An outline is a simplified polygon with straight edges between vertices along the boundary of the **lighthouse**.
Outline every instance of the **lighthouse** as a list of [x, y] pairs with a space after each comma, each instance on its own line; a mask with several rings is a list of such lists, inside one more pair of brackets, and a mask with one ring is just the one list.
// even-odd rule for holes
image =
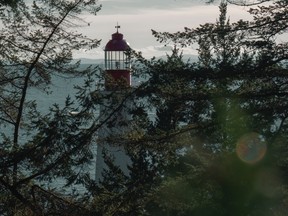
[[119, 33], [118, 29], [121, 27], [117, 24], [117, 32], [112, 35], [112, 39], [106, 44], [105, 49], [105, 69], [106, 73], [105, 86], [106, 90], [116, 90], [116, 89], [120, 90], [131, 86], [131, 57], [130, 53], [131, 50], [129, 44], [123, 38], [123, 34]]
[[100, 107], [100, 122], [102, 125], [98, 133], [96, 163], [96, 181], [98, 182], [103, 179], [102, 174], [107, 167], [104, 161], [103, 153], [114, 159], [114, 164], [118, 166], [124, 173], [128, 173], [127, 166], [131, 160], [129, 158], [125, 152], [125, 148], [121, 142], [121, 137], [125, 136], [129, 129], [129, 125], [130, 117], [129, 112], [131, 103], [125, 96], [131, 87], [131, 49], [128, 42], [127, 43], [123, 36], [119, 31], [120, 26], [117, 24], [116, 28], [117, 30], [113, 35], [106, 45], [104, 50], [105, 54], [105, 77], [104, 90], [101, 92], [104, 99]]

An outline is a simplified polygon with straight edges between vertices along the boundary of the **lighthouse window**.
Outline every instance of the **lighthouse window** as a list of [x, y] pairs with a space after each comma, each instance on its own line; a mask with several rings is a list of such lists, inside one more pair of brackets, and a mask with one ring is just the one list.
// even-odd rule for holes
[[105, 65], [106, 69], [111, 70], [126, 70], [130, 68], [130, 56], [127, 56], [127, 52], [123, 51], [106, 51], [105, 54]]

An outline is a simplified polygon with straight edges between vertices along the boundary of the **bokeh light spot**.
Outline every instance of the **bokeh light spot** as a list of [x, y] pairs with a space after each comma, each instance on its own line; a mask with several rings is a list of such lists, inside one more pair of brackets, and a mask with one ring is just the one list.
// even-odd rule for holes
[[258, 133], [253, 132], [243, 135], [238, 141], [236, 147], [236, 152], [238, 157], [243, 161], [247, 163], [252, 164], [256, 163], [263, 159], [265, 155], [267, 150], [267, 146], [264, 140]]

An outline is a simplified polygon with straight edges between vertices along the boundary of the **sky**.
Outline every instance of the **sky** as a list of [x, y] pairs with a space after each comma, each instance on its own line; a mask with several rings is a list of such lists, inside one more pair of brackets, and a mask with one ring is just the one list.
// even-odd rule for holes
[[[77, 30], [92, 38], [102, 39], [100, 47], [89, 51], [81, 50], [74, 54], [74, 58], [79, 58], [102, 59], [104, 55], [103, 50], [107, 42], [111, 39], [111, 35], [116, 32], [115, 26], [119, 23], [120, 27], [119, 32], [123, 34], [125, 39], [130, 45], [134, 49], [142, 52], [143, 56], [147, 58], [163, 56], [171, 51], [171, 47], [157, 42], [155, 37], [152, 36], [151, 29], [161, 32], [167, 31], [172, 32], [183, 31], [185, 27], [194, 28], [207, 22], [214, 23], [219, 15], [219, 1], [215, 3], [207, 5], [204, 0], [99, 0], [98, 2], [102, 4], [102, 8], [96, 16], [90, 15], [83, 15], [82, 18], [88, 23]], [[251, 18], [245, 7], [228, 5], [228, 15], [231, 21], [236, 21], [240, 19], [247, 19]], [[191, 54], [196, 55], [197, 51], [192, 48], [186, 48], [182, 51], [186, 54]]]

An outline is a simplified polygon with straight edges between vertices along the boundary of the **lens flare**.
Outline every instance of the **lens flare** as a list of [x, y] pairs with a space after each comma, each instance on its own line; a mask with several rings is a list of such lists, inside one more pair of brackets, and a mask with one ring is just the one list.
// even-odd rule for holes
[[250, 164], [254, 164], [262, 160], [266, 153], [267, 149], [267, 148], [266, 144], [264, 140], [258, 133], [252, 132], [253, 133], [246, 134], [239, 139], [236, 146], [236, 152], [238, 157], [243, 161]]

